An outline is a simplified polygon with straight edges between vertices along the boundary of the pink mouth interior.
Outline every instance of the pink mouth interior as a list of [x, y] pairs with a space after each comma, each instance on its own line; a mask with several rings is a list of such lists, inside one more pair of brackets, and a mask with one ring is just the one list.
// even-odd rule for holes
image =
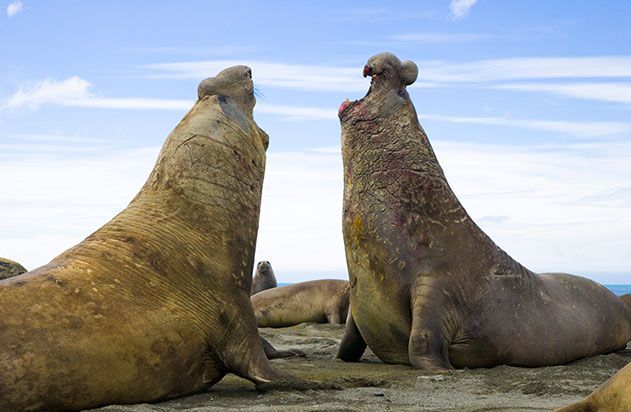
[[349, 106], [351, 102], [348, 99], [341, 103], [341, 104], [338, 110], [338, 115], [347, 107]]

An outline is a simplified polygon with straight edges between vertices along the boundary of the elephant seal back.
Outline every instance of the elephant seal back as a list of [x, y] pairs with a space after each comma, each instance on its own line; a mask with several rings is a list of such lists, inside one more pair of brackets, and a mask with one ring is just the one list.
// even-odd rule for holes
[[292, 326], [305, 322], [341, 324], [346, 320], [349, 302], [348, 282], [343, 280], [315, 280], [269, 289], [255, 294], [251, 298], [258, 326], [275, 328]]

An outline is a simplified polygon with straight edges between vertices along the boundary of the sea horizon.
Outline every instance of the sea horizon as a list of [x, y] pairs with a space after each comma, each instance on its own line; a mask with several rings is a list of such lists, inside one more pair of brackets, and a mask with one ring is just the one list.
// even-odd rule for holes
[[[605, 287], [611, 291], [617, 296], [621, 296], [627, 294], [631, 294], [631, 284], [601, 284]], [[279, 282], [277, 286], [286, 286], [291, 285], [295, 283], [300, 283], [298, 282]]]

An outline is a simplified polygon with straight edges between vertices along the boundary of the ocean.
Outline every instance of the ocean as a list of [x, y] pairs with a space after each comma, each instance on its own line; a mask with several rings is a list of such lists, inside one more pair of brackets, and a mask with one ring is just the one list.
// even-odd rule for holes
[[[606, 284], [602, 286], [604, 286], [610, 290], [615, 294], [619, 296], [626, 294], [631, 294], [631, 284], [617, 285]], [[292, 284], [293, 283], [278, 283], [278, 286], [284, 286]]]
[[602, 286], [604, 286], [610, 290], [615, 294], [619, 296], [626, 294], [631, 294], [631, 284], [619, 285], [608, 285], [606, 284]]

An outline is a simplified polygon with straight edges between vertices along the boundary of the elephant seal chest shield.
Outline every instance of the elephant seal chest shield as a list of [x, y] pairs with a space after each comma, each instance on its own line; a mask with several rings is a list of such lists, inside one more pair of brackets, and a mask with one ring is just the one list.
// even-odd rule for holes
[[150, 402], [205, 390], [230, 372], [261, 384], [282, 376], [271, 368], [263, 352], [249, 298], [268, 136], [252, 120], [253, 95], [250, 68], [236, 65], [203, 82], [199, 100], [168, 137], [148, 181], [126, 209], [86, 239], [36, 270], [0, 282], [0, 410], [78, 410], [110, 404]]
[[383, 362], [408, 364], [421, 369], [441, 370], [457, 367], [487, 367], [503, 364], [534, 366], [562, 364], [578, 358], [623, 348], [631, 337], [631, 315], [623, 303], [601, 285], [581, 277], [564, 274], [535, 274], [508, 256], [472, 221], [450, 188], [417, 115], [406, 89], [417, 77], [416, 65], [410, 61], [402, 62], [389, 52], [370, 58], [363, 75], [373, 77], [367, 97], [355, 102], [344, 102], [340, 108], [344, 178], [343, 232], [351, 287], [350, 298], [351, 313], [338, 354], [341, 359], [351, 361], [359, 359], [367, 344]]

